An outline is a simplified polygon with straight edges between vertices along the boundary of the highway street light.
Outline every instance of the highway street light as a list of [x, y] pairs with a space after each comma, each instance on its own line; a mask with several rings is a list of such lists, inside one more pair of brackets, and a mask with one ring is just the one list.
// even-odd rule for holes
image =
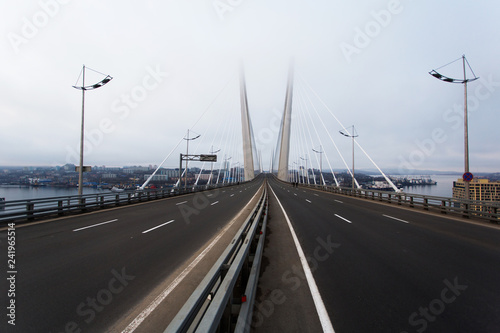
[[318, 151], [314, 149], [312, 149], [315, 153], [319, 153], [320, 155], [320, 177], [323, 184], [324, 186], [325, 184], [325, 183], [322, 172], [322, 156], [323, 152], [321, 144], [320, 146], [320, 150]]
[[295, 166], [294, 166], [293, 170], [294, 174], [294, 182], [297, 183], [299, 182], [299, 163], [298, 163], [294, 161], [292, 164], [293, 165], [296, 165], [297, 170], [296, 168], [295, 170]]
[[[209, 180], [207, 185], [210, 185], [211, 184], [213, 169], [213, 163], [211, 163], [211, 170]], [[213, 145], [211, 148], [210, 154], [214, 154], [220, 151], [222, 149], [219, 149], [215, 151], [213, 149]]]
[[239, 182], [239, 173], [240, 175], [239, 168], [240, 162], [237, 162], [234, 167], [235, 169], [233, 173], [233, 180], [236, 180], [232, 182], [234, 183], [235, 181], [238, 182]]
[[[72, 86], [76, 89], [82, 90], [82, 110], [81, 125], [80, 148], [79, 175], [79, 182], [78, 195], [82, 196], [83, 184], [83, 163], [84, 141], [84, 120], [85, 90], [93, 90], [99, 88], [103, 86], [112, 80], [111, 76], [96, 71], [89, 68], [88, 69], [100, 74], [105, 75], [105, 78], [99, 82], [93, 85], [85, 86], [85, 73], [86, 67], [84, 64], [80, 75], [83, 75], [82, 80], [82, 86]], [[78, 81], [80, 77], [76, 80]]]
[[[309, 183], [308, 169], [308, 165], [307, 163], [308, 159], [306, 154], [306, 158], [300, 157], [302, 160], [305, 160], [306, 166], [305, 172], [307, 180], [308, 185]], [[304, 183], [305, 185], [305, 181], [304, 179]]]
[[[445, 76], [437, 72], [437, 70], [431, 70], [429, 74], [438, 79], [445, 82], [453, 83], [464, 84], [464, 165], [465, 173], [464, 171], [465, 199], [470, 200], [469, 185], [470, 181], [467, 181], [465, 175], [469, 173], [469, 155], [468, 132], [468, 116], [467, 87], [467, 83], [474, 81], [478, 79], [473, 71], [466, 58], [464, 54], [462, 57], [436, 69], [439, 69], [451, 64], [461, 59], [462, 60], [463, 74], [463, 79], [456, 79]], [[467, 80], [466, 69], [466, 63], [469, 68], [474, 76], [475, 77]]]
[[[200, 137], [202, 135], [198, 135], [192, 138], [189, 138], [189, 130], [188, 128], [186, 138], [183, 138], [187, 143], [186, 157], [190, 157], [188, 156], [189, 154], [188, 150], [189, 148], [189, 141], [195, 140], [196, 139]], [[187, 187], [187, 183], [188, 167], [188, 159], [190, 158], [186, 158], [185, 177], [185, 184], [184, 188], [186, 191]], [[179, 184], [180, 186], [180, 183]]]
[[229, 157], [224, 159], [225, 160], [224, 165], [224, 175], [223, 184], [225, 184], [225, 183], [228, 179], [228, 161], [233, 157]]
[[353, 124], [351, 134], [348, 132], [344, 133], [343, 131], [339, 131], [340, 133], [341, 134], [347, 137], [351, 137], [352, 139], [352, 190], [354, 193], [355, 183], [354, 171], [355, 167], [355, 162], [354, 157], [355, 159], [354, 150], [354, 138], [360, 136], [356, 134], [355, 129]]

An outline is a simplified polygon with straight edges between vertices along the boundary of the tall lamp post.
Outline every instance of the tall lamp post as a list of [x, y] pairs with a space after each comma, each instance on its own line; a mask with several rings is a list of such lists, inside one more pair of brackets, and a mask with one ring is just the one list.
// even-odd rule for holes
[[296, 165], [297, 169], [298, 170], [295, 170], [295, 166], [294, 167], [294, 181], [295, 183], [299, 183], [300, 179], [299, 176], [299, 172], [300, 166], [299, 168], [299, 163], [298, 163], [294, 161], [291, 165]]
[[318, 151], [314, 149], [312, 149], [315, 153], [319, 153], [320, 155], [320, 177], [323, 184], [324, 186], [325, 184], [322, 173], [322, 158], [323, 150], [322, 152], [322, 147], [320, 144], [320, 150]]
[[185, 179], [185, 183], [184, 188], [186, 191], [187, 187], [187, 183], [188, 169], [189, 151], [189, 141], [195, 140], [196, 139], [200, 137], [202, 135], [198, 135], [192, 138], [189, 138], [189, 128], [187, 131], [187, 137], [183, 139], [186, 140], [187, 144], [186, 155], [186, 160]]
[[234, 174], [233, 179], [234, 179], [233, 183], [235, 182], [239, 182], [239, 177], [240, 171], [239, 173], [240, 166], [239, 168], [240, 162], [237, 162], [234, 167], [235, 169], [236, 170], [232, 173]]
[[[465, 198], [467, 201], [470, 200], [470, 182], [473, 177], [469, 170], [469, 155], [468, 132], [468, 116], [467, 87], [467, 83], [474, 81], [478, 79], [473, 71], [466, 58], [464, 54], [462, 57], [446, 65], [442, 66], [436, 69], [439, 69], [461, 59], [462, 60], [463, 74], [463, 79], [456, 79], [444, 76], [436, 71], [438, 70], [431, 70], [429, 74], [438, 79], [445, 82], [453, 83], [464, 84], [464, 169], [465, 171], [463, 177], [465, 185]], [[467, 80], [466, 69], [466, 63], [469, 68], [474, 76], [473, 78]]]
[[224, 175], [223, 184], [225, 184], [228, 179], [228, 173], [229, 165], [228, 167], [229, 162], [228, 164], [229, 160], [233, 157], [229, 157], [224, 159], [225, 160], [224, 167]]
[[[82, 86], [72, 86], [76, 89], [82, 90], [82, 108], [81, 125], [80, 148], [79, 174], [79, 182], [78, 195], [82, 196], [83, 184], [83, 165], [84, 143], [84, 116], [85, 94], [85, 90], [93, 90], [99, 88], [103, 86], [113, 79], [112, 77], [88, 68], [89, 69], [100, 74], [105, 75], [105, 78], [99, 82], [93, 85], [85, 86], [85, 73], [86, 67], [84, 64], [81, 72], [82, 78]], [[78, 83], [79, 77], [77, 81]]]
[[356, 134], [355, 131], [354, 125], [353, 124], [351, 134], [348, 132], [344, 133], [343, 131], [339, 131], [340, 133], [341, 134], [347, 137], [351, 137], [352, 139], [352, 190], [354, 193], [355, 185], [355, 179], [354, 175], [355, 165], [354, 144], [354, 138], [360, 136]]
[[[212, 185], [211, 184], [213, 169], [213, 163], [211, 163], [211, 169], [208, 185]], [[220, 149], [219, 149], [215, 151], [214, 152], [213, 147], [212, 145], [210, 153], [213, 154], [214, 154], [220, 151]]]
[[[307, 182], [308, 185], [309, 183], [308, 167], [308, 165], [307, 160], [308, 162], [307, 154], [306, 157], [307, 158], [299, 157], [303, 160], [305, 160], [306, 170], [305, 168], [306, 173], [305, 171]], [[304, 183], [305, 185], [305, 181], [304, 179]]]

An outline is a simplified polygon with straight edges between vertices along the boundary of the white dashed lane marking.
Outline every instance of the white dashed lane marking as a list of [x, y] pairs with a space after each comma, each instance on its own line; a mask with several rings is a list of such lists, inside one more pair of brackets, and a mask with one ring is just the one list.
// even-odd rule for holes
[[72, 230], [75, 232], [86, 229], [102, 225], [118, 221], [118, 219], [115, 219], [108, 221], [84, 227]]
[[335, 214], [335, 216], [349, 223], [353, 223], [351, 221], [337, 214]]
[[150, 229], [146, 230], [142, 232], [144, 234], [154, 230], [161, 227], [169, 224], [175, 221], [173, 220], [171, 220], [167, 222], [159, 225]]
[[383, 214], [383, 216], [394, 220], [409, 224], [410, 222], [397, 218], [387, 215]]

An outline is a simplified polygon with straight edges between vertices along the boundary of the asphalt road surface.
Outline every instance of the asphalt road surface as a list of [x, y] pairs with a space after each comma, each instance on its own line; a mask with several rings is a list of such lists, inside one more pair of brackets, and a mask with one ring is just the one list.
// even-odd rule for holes
[[[308, 261], [329, 317], [336, 333], [370, 332], [500, 332], [500, 231], [497, 225], [474, 223], [427, 213], [309, 189], [298, 188], [273, 180], [269, 183], [279, 199], [295, 230]], [[292, 288], [300, 283], [300, 278], [293, 274], [283, 277], [283, 288]]]
[[[498, 226], [471, 222], [319, 191], [295, 187], [270, 179], [270, 197], [276, 195], [292, 225], [307, 259], [324, 306], [335, 332], [500, 332], [500, 251]], [[253, 198], [262, 182], [262, 177], [253, 182], [219, 190], [160, 200], [44, 222], [16, 228], [15, 327], [8, 324], [9, 298], [5, 297], [11, 285], [8, 279], [6, 230], [0, 232], [0, 268], [3, 275], [2, 285], [0, 332], [93, 332], [122, 331], [143, 305], [145, 297], [152, 294], [210, 242]], [[301, 269], [290, 269], [286, 275], [276, 276], [280, 289], [286, 292], [305, 285]], [[152, 322], [147, 320], [135, 332], [162, 332], [161, 326], [148, 327]], [[304, 294], [308, 309], [301, 312], [318, 317], [311, 309], [313, 302]], [[180, 301], [169, 312], [172, 317], [182, 305]], [[280, 307], [292, 306], [292, 302], [284, 302]]]
[[[257, 192], [262, 182], [262, 176], [251, 183], [193, 194], [74, 216], [16, 228], [16, 260], [15, 297], [6, 297], [11, 284], [8, 279], [6, 230], [0, 232], [0, 267], [2, 274], [0, 332], [107, 332], [125, 317], [133, 315], [129, 312], [134, 308], [159, 285], [221, 231], [243, 208]], [[8, 324], [9, 303], [11, 298], [15, 300], [15, 326]], [[171, 309], [173, 316], [177, 309]]]

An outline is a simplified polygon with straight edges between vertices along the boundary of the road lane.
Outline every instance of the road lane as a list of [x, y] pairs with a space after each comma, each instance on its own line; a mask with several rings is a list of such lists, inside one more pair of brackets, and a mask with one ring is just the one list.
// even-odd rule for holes
[[170, 220], [170, 221], [163, 223], [155, 227], [149, 229], [142, 232], [144, 234], [152, 231], [169, 224], [175, 221], [176, 220]]
[[[306, 255], [313, 259], [310, 263], [320, 292], [330, 315], [336, 332], [456, 332], [500, 332], [499, 306], [500, 302], [500, 287], [496, 281], [500, 273], [500, 247], [498, 243], [500, 231], [495, 227], [465, 223], [435, 215], [425, 214], [396, 207], [307, 189], [297, 189], [272, 180], [270, 183], [287, 211]], [[318, 243], [318, 237], [328, 237], [331, 241], [340, 245], [331, 256], [322, 261], [315, 257], [314, 251]], [[353, 223], [338, 223], [336, 215], [341, 216]], [[313, 203], [304, 205], [304, 198], [309, 198]], [[411, 223], [403, 223], [388, 216]]]
[[102, 225], [115, 222], [119, 220], [118, 219], [114, 219], [112, 220], [99, 223], [84, 227], [72, 230], [75, 232], [83, 230], [90, 228], [96, 227]]
[[286, 221], [300, 260], [302, 268], [304, 272], [306, 280], [308, 284], [311, 296], [313, 300], [316, 310], [323, 332], [328, 333], [334, 333], [334, 331], [329, 317], [322, 298], [315, 281], [310, 267], [309, 267], [307, 259], [305, 255], [298, 239], [295, 231], [286, 212], [278, 198], [274, 192], [271, 186], [271, 191], [276, 199], [282, 211], [282, 213]]
[[395, 217], [384, 214], [383, 215], [383, 216], [397, 221], [409, 224], [411, 222], [409, 222], [405, 220], [400, 219]]
[[[217, 190], [156, 201], [59, 219], [49, 222], [19, 227], [17, 231], [17, 251], [18, 267], [16, 300], [17, 304], [17, 323], [15, 328], [8, 326], [3, 319], [0, 323], [0, 332], [62, 332], [68, 330], [87, 332], [105, 332], [109, 326], [121, 320], [124, 315], [130, 315], [130, 311], [148, 294], [212, 238], [242, 209], [253, 196], [261, 183], [262, 179], [235, 187], [237, 189], [247, 187], [248, 191], [229, 197], [229, 192]], [[2, 296], [1, 306], [5, 310], [7, 305]], [[0, 268], [5, 272], [3, 259]], [[181, 200], [186, 202], [181, 205], [175, 205]], [[1, 253], [6, 253], [2, 243]], [[210, 205], [217, 200], [218, 205]]]

